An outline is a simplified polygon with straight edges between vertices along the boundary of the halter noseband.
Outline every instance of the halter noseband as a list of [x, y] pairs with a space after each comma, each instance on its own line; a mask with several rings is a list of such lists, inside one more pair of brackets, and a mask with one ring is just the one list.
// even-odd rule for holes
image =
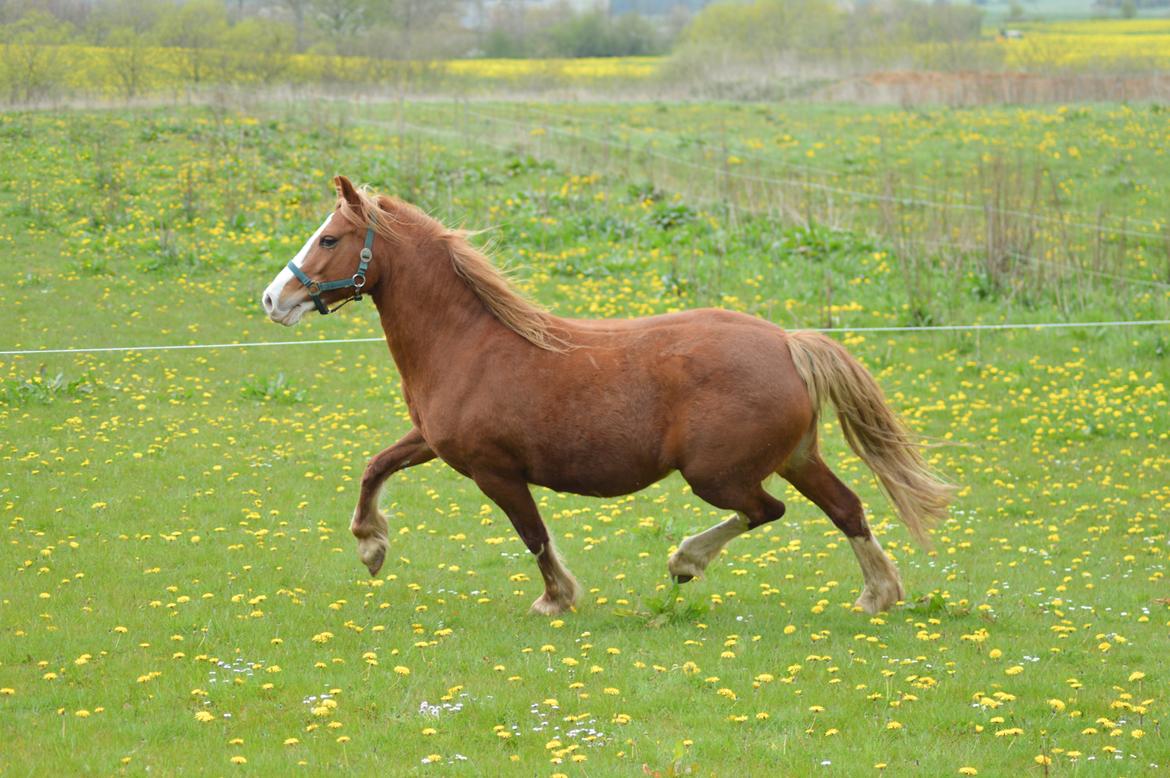
[[[370, 223], [367, 229], [363, 248], [360, 253], [360, 261], [356, 272], [351, 278], [321, 282], [309, 278], [294, 261], [290, 261], [287, 266], [297, 280], [305, 287], [313, 301], [318, 312], [323, 315], [334, 312], [350, 301], [361, 301], [362, 291], [366, 281], [366, 272], [372, 257], [372, 247], [375, 236], [375, 216], [370, 212]], [[353, 287], [354, 295], [345, 299], [332, 308], [327, 307], [321, 296], [325, 292]]]

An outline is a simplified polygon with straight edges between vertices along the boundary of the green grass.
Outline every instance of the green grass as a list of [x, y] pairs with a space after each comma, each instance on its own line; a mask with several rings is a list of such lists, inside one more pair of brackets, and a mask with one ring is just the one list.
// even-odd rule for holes
[[[784, 519], [736, 540], [701, 580], [676, 588], [666, 578], [666, 555], [682, 538], [723, 518], [673, 477], [633, 497], [602, 501], [537, 491], [543, 514], [586, 593], [575, 612], [554, 621], [525, 615], [541, 579], [507, 521], [468, 481], [437, 461], [394, 476], [382, 500], [391, 521], [390, 551], [380, 579], [365, 577], [347, 529], [364, 461], [409, 428], [392, 361], [381, 344], [0, 357], [0, 507], [6, 552], [0, 561], [0, 768], [9, 774], [285, 772], [300, 767], [400, 774], [762, 774], [918, 773], [1157, 775], [1166, 769], [1166, 535], [1170, 368], [1165, 327], [1127, 330], [851, 335], [843, 339], [875, 372], [894, 404], [921, 432], [963, 444], [933, 449], [931, 457], [964, 488], [931, 553], [914, 547], [832, 424], [825, 438], [828, 459], [861, 495], [907, 583], [908, 603], [879, 619], [851, 611], [861, 577], [847, 545], [825, 517], [778, 480], [771, 486], [790, 506]], [[618, 169], [517, 140], [408, 133], [342, 122], [322, 107], [312, 120], [208, 111], [0, 114], [0, 237], [4, 348], [219, 342], [377, 335], [375, 311], [364, 303], [290, 333], [265, 321], [256, 298], [329, 207], [328, 177], [337, 171], [405, 195], [449, 221], [496, 229], [499, 255], [521, 264], [524, 290], [564, 315], [628, 316], [717, 303], [792, 325], [915, 323], [915, 302], [940, 323], [1165, 315], [1166, 288], [1094, 280], [1075, 301], [984, 286], [974, 265], [934, 265], [858, 225], [785, 224], [762, 209], [733, 211], [670, 184], [669, 171]], [[659, 109], [633, 104], [617, 120], [628, 124]], [[1121, 108], [1088, 109], [1095, 128]], [[725, 108], [694, 107], [705, 122]]]

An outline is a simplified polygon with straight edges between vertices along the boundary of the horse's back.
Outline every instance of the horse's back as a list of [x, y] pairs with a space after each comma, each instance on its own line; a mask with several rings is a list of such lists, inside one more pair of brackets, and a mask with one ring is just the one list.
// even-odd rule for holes
[[573, 335], [588, 341], [595, 337], [631, 335], [657, 330], [682, 330], [698, 327], [746, 327], [782, 334], [783, 330], [773, 323], [745, 313], [714, 308], [702, 308], [629, 319], [562, 319], [562, 325]]
[[786, 342], [786, 333], [777, 325], [747, 314], [717, 309], [699, 309], [638, 319], [616, 320], [582, 320], [566, 322], [576, 326], [570, 332], [572, 341], [578, 348], [567, 363], [598, 365], [602, 359], [626, 375], [644, 373], [649, 380], [664, 390], [678, 383], [677, 389], [687, 395], [696, 390], [695, 382], [715, 384], [714, 388], [733, 394], [750, 385], [778, 387], [793, 386], [793, 378], [799, 383]]

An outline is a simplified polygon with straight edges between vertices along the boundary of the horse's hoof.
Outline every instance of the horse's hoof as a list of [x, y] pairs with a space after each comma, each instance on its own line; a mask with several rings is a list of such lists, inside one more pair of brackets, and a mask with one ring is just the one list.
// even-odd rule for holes
[[573, 607], [571, 602], [565, 602], [549, 597], [546, 593], [532, 603], [529, 613], [547, 616], [555, 616], [569, 610]]
[[386, 519], [379, 511], [375, 511], [371, 517], [365, 521], [360, 521], [355, 510], [355, 515], [350, 528], [357, 540], [359, 558], [369, 571], [371, 576], [376, 576], [383, 565], [388, 545], [388, 525]]
[[703, 561], [690, 555], [684, 548], [680, 548], [668, 561], [668, 571], [672, 579], [680, 584], [689, 582], [704, 572], [706, 565]]
[[904, 600], [905, 594], [900, 582], [894, 581], [892, 586], [888, 585], [878, 587], [864, 586], [861, 595], [854, 604], [854, 608], [860, 609], [866, 613], [872, 615], [888, 611], [899, 602]]
[[363, 556], [362, 560], [368, 570], [371, 577], [376, 577], [384, 563], [385, 555], [385, 548], [378, 548], [374, 553], [367, 558]]
[[376, 576], [383, 565], [388, 544], [385, 535], [378, 534], [368, 537], [358, 539], [358, 557], [367, 568], [371, 576]]

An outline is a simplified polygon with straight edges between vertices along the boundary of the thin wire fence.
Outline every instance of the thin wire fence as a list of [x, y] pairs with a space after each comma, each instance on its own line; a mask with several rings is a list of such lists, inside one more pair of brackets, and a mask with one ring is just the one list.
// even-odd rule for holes
[[[831, 334], [971, 332], [1021, 330], [1034, 331], [1061, 329], [1123, 328], [1170, 325], [1170, 319], [1134, 320], [1066, 322], [1012, 323], [985, 323], [946, 325], [832, 327], [822, 328], [795, 328], [790, 331], [811, 331]], [[2, 350], [0, 356], [36, 356], [56, 354], [82, 354], [128, 352], [212, 350], [377, 343], [384, 342], [384, 337], [363, 337], [310, 340], [237, 342], [198, 344], [158, 344], [127, 346], [111, 346]]]

